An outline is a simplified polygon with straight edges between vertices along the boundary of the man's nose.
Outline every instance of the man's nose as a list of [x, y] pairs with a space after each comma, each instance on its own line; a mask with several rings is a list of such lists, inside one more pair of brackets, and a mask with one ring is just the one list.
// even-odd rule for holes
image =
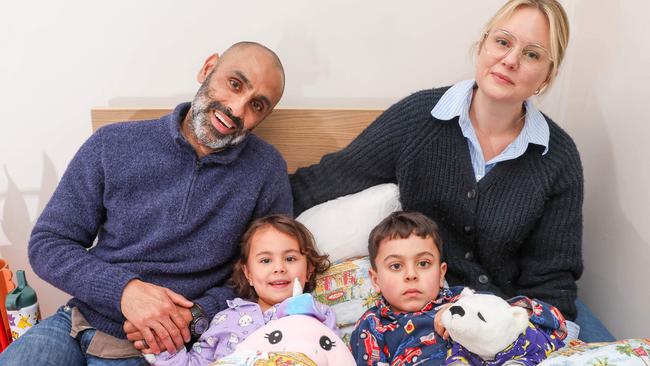
[[236, 97], [231, 100], [228, 106], [233, 116], [242, 119], [247, 105], [247, 101], [243, 98], [239, 97]]

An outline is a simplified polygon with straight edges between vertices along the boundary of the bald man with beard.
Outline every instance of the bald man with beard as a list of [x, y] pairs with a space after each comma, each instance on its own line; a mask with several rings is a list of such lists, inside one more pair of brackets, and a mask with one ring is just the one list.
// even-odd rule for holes
[[221, 55], [214, 54], [206, 59], [197, 76], [200, 87], [192, 103], [182, 103], [170, 114], [154, 120], [113, 124], [100, 129], [85, 142], [70, 163], [54, 194], [35, 225], [29, 244], [29, 258], [34, 271], [45, 280], [73, 296], [58, 312], [35, 326], [0, 355], [1, 365], [147, 365], [138, 349], [148, 348], [152, 352], [175, 351], [200, 335], [201, 323], [226, 307], [226, 300], [234, 298], [232, 290], [225, 286], [241, 235], [251, 220], [270, 214], [292, 214], [292, 200], [285, 162], [277, 150], [250, 132], [269, 115], [283, 94], [285, 79], [281, 62], [273, 51], [258, 43], [242, 42], [232, 46]]

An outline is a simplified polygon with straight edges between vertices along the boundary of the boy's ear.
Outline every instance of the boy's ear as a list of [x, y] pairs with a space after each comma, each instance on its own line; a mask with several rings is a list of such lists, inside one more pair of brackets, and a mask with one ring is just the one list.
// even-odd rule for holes
[[445, 275], [447, 270], [447, 266], [446, 262], [441, 262], [440, 266], [439, 277], [439, 282], [440, 282], [439, 286], [440, 288], [444, 287], [445, 279]]
[[373, 287], [377, 293], [381, 293], [381, 290], [378, 284], [377, 272], [371, 268], [368, 272], [370, 277], [371, 281]]

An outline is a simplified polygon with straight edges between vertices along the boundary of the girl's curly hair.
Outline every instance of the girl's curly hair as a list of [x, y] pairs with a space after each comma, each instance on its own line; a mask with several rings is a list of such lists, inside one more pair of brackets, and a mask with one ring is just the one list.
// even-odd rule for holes
[[307, 258], [309, 275], [305, 285], [304, 292], [310, 292], [314, 290], [316, 283], [316, 276], [325, 272], [331, 265], [327, 254], [322, 255], [318, 253], [313, 236], [305, 226], [299, 222], [291, 218], [284, 215], [275, 214], [267, 216], [254, 220], [243, 235], [240, 244], [240, 254], [234, 265], [230, 284], [238, 296], [245, 299], [253, 300], [257, 300], [257, 294], [245, 276], [243, 268], [248, 261], [252, 238], [257, 231], [261, 229], [269, 226], [279, 231], [296, 239], [299, 245], [300, 252]]

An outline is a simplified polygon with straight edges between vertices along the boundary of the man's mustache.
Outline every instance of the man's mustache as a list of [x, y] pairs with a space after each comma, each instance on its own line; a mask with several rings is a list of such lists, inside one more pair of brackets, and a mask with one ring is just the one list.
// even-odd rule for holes
[[224, 114], [233, 121], [236, 125], [237, 129], [242, 129], [243, 127], [243, 121], [238, 117], [233, 114], [231, 109], [223, 105], [217, 101], [213, 101], [208, 105], [207, 109], [208, 111], [213, 110], [217, 110], [223, 113]]

